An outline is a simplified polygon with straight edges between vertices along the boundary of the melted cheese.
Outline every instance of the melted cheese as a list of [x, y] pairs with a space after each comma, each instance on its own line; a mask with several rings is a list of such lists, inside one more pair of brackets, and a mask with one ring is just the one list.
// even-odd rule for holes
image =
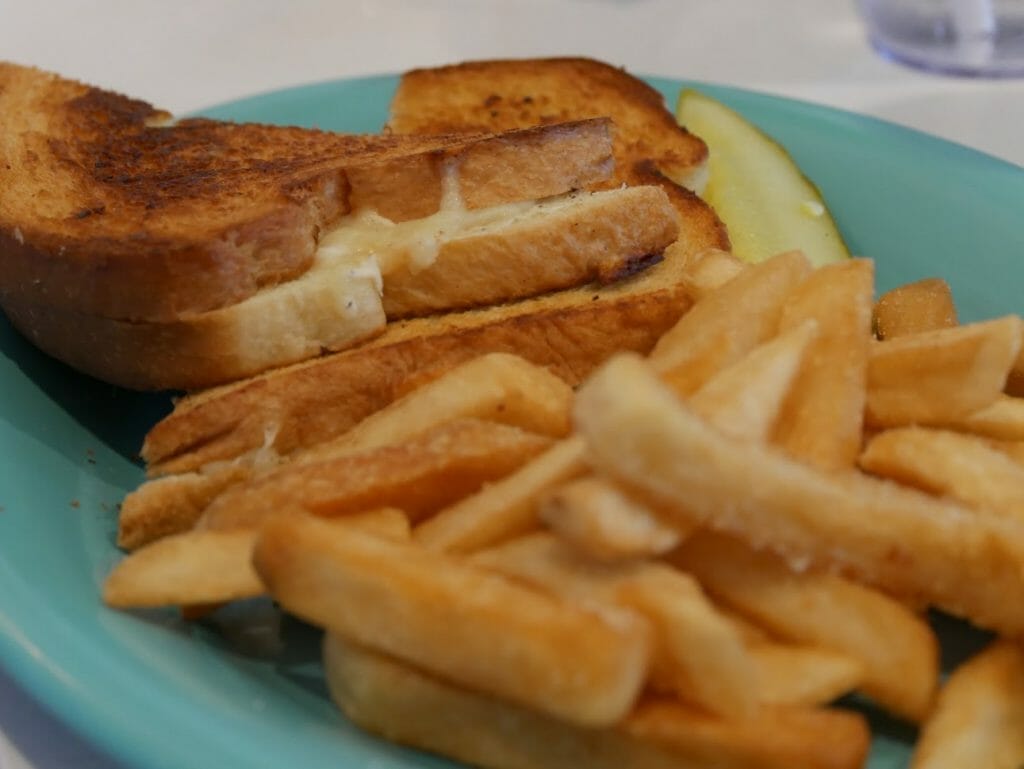
[[441, 173], [441, 197], [439, 209], [443, 211], [453, 210], [458, 211], [466, 209], [461, 193], [459, 178], [459, 167], [460, 163], [458, 159], [449, 159], [443, 162]]
[[434, 263], [444, 242], [483, 233], [497, 227], [513, 224], [528, 213], [545, 213], [572, 204], [576, 197], [572, 195], [561, 196], [541, 202], [529, 201], [505, 204], [476, 210], [465, 210], [460, 197], [455, 173], [446, 174], [442, 192], [442, 209], [427, 217], [396, 223], [370, 210], [363, 210], [342, 218], [333, 229], [321, 237], [316, 257], [319, 262], [330, 263], [345, 259], [375, 259], [384, 279], [398, 270], [421, 271]]

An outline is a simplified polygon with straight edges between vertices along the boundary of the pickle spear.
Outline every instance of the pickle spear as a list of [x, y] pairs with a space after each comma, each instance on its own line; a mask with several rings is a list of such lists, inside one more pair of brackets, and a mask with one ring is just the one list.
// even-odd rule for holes
[[703, 196], [727, 226], [734, 254], [745, 261], [760, 261], [782, 251], [800, 249], [817, 266], [849, 257], [849, 252], [818, 189], [805, 177], [784, 148], [736, 112], [709, 96], [693, 89], [686, 89], [680, 95], [676, 115], [678, 122], [705, 141], [709, 149], [709, 178]]

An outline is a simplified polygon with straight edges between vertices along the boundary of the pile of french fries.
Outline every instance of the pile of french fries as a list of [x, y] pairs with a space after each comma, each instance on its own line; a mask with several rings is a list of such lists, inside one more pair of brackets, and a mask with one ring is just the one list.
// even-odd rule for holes
[[[420, 386], [334, 441], [294, 455], [217, 494], [192, 528], [156, 538], [121, 561], [105, 582], [105, 601], [116, 607], [176, 605], [195, 615], [222, 603], [267, 593], [287, 611], [326, 630], [323, 659], [332, 697], [352, 721], [386, 738], [494, 769], [718, 767], [733, 769], [841, 769], [864, 766], [871, 736], [862, 713], [833, 704], [853, 692], [920, 729], [914, 769], [981, 767], [1015, 769], [1024, 763], [1024, 647], [1013, 639], [1024, 637], [1024, 400], [1006, 391], [1024, 372], [1021, 320], [1015, 316], [959, 326], [948, 285], [933, 279], [897, 288], [874, 302], [873, 262], [859, 258], [814, 269], [795, 251], [747, 267], [723, 252], [708, 251], [688, 264], [688, 289], [697, 302], [646, 358], [624, 353], [607, 362], [576, 392], [545, 370], [506, 354], [484, 355]], [[940, 685], [938, 638], [923, 614], [931, 606], [968, 620], [996, 638]]]

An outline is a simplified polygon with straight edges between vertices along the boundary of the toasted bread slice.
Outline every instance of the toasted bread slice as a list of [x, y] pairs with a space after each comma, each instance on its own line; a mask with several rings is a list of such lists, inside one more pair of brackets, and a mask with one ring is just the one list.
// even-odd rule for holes
[[723, 247], [728, 248], [727, 230], [712, 209], [696, 195], [706, 183], [708, 149], [702, 140], [680, 127], [659, 92], [641, 80], [603, 62], [585, 58], [552, 58], [476, 61], [435, 68], [413, 70], [403, 75], [391, 105], [388, 127], [394, 134], [431, 135], [509, 130], [602, 116], [610, 117], [615, 125], [614, 140], [615, 172], [605, 184], [661, 184], [683, 218], [690, 222], [684, 233], [715, 230]]
[[[530, 296], [595, 280], [610, 281], [647, 267], [676, 239], [678, 225], [675, 211], [660, 187], [648, 186], [569, 195], [539, 203], [522, 203], [458, 213], [456, 220], [431, 218], [407, 223], [340, 227], [329, 247], [341, 251], [334, 259], [319, 253], [316, 265], [294, 280], [270, 287], [236, 304], [166, 323], [130, 322], [99, 317], [10, 296], [3, 303], [14, 325], [40, 348], [80, 370], [110, 382], [135, 389], [195, 389], [237, 380], [271, 368], [314, 357], [324, 350], [342, 350], [384, 331], [386, 318], [415, 317], [450, 308], [461, 308]], [[361, 241], [383, 244], [372, 258], [362, 252]], [[378, 262], [390, 262], [391, 271], [383, 279], [383, 298]], [[416, 264], [426, 249], [430, 264]], [[449, 228], [440, 237], [435, 227]]]
[[617, 350], [649, 351], [659, 337], [691, 306], [682, 282], [686, 258], [673, 253], [679, 246], [671, 247], [664, 261], [633, 277], [611, 285], [588, 285], [506, 305], [393, 323], [380, 336], [349, 350], [279, 369], [247, 380], [198, 393], [178, 401], [173, 412], [149, 431], [142, 450], [151, 475], [191, 471], [217, 461], [231, 461], [265, 447], [283, 455], [338, 436], [400, 395], [405, 382], [445, 370], [486, 352], [510, 352], [545, 367], [574, 385]]
[[440, 208], [445, 187], [454, 185], [465, 208], [472, 209], [512, 200], [537, 199], [589, 186], [608, 177], [612, 163], [608, 121], [593, 121], [502, 135], [409, 137], [341, 135], [303, 129], [190, 120], [168, 125], [170, 116], [148, 104], [30, 68], [0, 62], [0, 167], [5, 169], [0, 205], [0, 298], [125, 321], [169, 321], [237, 303], [268, 286], [295, 279], [313, 264], [319, 234], [352, 209], [371, 208], [395, 222], [427, 216]]
[[679, 184], [693, 188], [704, 174], [708, 153], [705, 143], [681, 127], [666, 107], [662, 95], [644, 82], [609, 64], [587, 58], [551, 58], [477, 61], [429, 69], [415, 69], [403, 75], [391, 105], [388, 127], [397, 134], [447, 134], [463, 132], [493, 132], [602, 116], [610, 117], [616, 126], [614, 146], [618, 181], [628, 181], [634, 165], [652, 160], [659, 171]]

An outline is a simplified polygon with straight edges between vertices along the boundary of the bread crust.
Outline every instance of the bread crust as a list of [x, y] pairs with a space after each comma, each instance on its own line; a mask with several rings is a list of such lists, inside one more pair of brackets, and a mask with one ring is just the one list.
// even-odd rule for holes
[[[311, 266], [319, 232], [357, 205], [376, 207], [389, 218], [400, 220], [431, 214], [440, 203], [446, 166], [458, 165], [462, 199], [469, 208], [490, 205], [497, 194], [509, 199], [534, 199], [594, 185], [612, 170], [609, 122], [600, 120], [497, 136], [354, 136], [296, 128], [190, 120], [167, 126], [169, 115], [148, 104], [27, 67], [0, 63], [0, 161], [5, 183], [0, 199], [0, 295], [117, 320], [166, 321], [236, 303], [265, 287], [293, 279]], [[518, 171], [498, 190], [492, 184], [503, 164], [514, 160]]]

